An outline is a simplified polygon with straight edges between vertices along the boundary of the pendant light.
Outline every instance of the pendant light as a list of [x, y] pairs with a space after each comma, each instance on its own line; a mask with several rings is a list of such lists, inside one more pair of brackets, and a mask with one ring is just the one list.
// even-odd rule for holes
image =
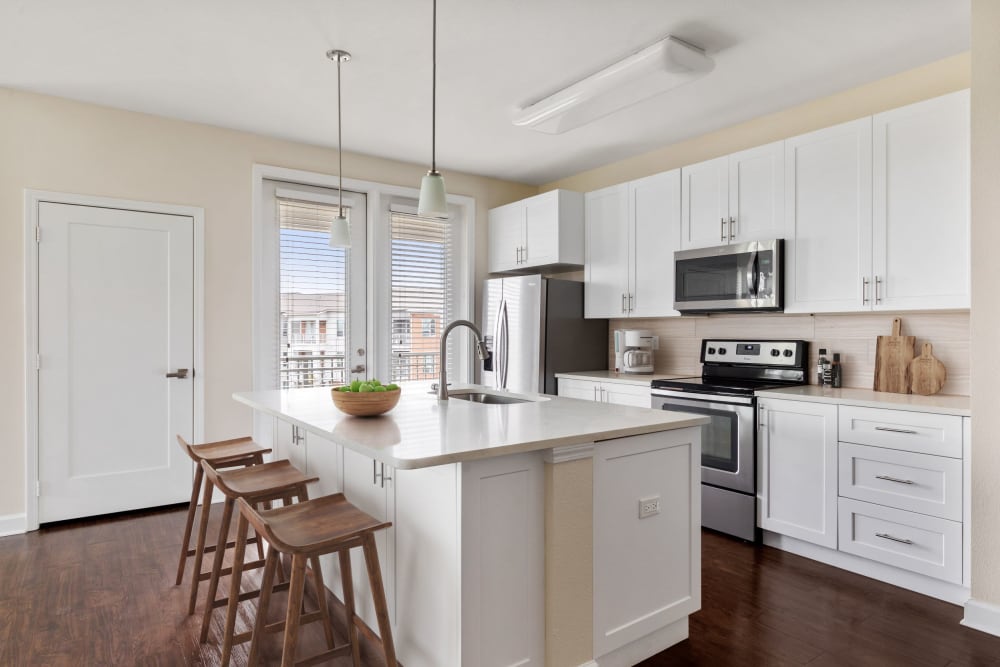
[[436, 168], [436, 6], [437, 0], [432, 0], [433, 11], [432, 16], [432, 161], [431, 168], [422, 179], [418, 203], [418, 215], [428, 217], [444, 218], [448, 217], [445, 187], [443, 178]]
[[350, 224], [344, 213], [343, 198], [342, 134], [341, 127], [342, 123], [341, 104], [341, 64], [350, 61], [351, 57], [350, 53], [337, 49], [333, 49], [326, 52], [327, 57], [337, 62], [337, 97], [338, 161], [339, 197], [338, 216], [331, 222], [329, 242], [330, 247], [340, 247], [347, 248], [351, 247]]

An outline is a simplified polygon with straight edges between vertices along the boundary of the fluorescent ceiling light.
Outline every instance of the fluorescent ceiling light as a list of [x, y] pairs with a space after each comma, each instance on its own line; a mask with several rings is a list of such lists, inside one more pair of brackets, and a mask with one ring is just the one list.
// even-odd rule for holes
[[668, 37], [559, 91], [517, 112], [512, 119], [514, 125], [552, 134], [559, 134], [586, 124], [612, 113], [699, 78], [714, 69], [714, 61], [700, 49], [674, 37]]

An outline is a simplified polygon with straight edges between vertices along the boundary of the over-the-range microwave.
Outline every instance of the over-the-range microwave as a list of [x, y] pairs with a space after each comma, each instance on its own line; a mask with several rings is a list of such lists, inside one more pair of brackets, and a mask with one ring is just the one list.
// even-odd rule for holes
[[674, 252], [675, 290], [674, 308], [682, 313], [701, 313], [747, 311], [781, 311], [783, 307], [783, 285], [782, 264], [784, 240], [775, 239], [680, 251]]

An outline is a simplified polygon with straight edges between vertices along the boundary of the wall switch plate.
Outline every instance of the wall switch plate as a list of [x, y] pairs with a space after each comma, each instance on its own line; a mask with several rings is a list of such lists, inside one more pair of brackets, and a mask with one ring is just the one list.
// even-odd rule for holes
[[655, 351], [659, 349], [659, 336], [657, 335], [653, 335], [652, 337], [651, 335], [652, 343], [652, 347], [651, 349]]
[[660, 495], [639, 499], [638, 503], [639, 511], [639, 519], [643, 519], [660, 513]]

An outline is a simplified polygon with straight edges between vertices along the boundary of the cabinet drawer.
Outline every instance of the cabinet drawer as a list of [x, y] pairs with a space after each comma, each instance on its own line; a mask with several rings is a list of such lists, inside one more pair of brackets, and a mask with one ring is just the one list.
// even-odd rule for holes
[[898, 410], [891, 410], [842, 405], [839, 409], [839, 437], [840, 441], [956, 458], [962, 458], [962, 422], [959, 416], [926, 413]]
[[557, 391], [559, 396], [564, 397], [595, 401], [600, 400], [599, 393], [600, 384], [598, 382], [566, 378], [557, 378]]
[[962, 523], [845, 498], [839, 498], [839, 550], [956, 584], [962, 583]]
[[957, 521], [962, 521], [962, 460], [841, 442], [839, 446], [839, 495], [845, 497]]
[[615, 382], [606, 382], [601, 384], [602, 394], [602, 401], [614, 404], [651, 408], [651, 391], [649, 386], [637, 385]]

